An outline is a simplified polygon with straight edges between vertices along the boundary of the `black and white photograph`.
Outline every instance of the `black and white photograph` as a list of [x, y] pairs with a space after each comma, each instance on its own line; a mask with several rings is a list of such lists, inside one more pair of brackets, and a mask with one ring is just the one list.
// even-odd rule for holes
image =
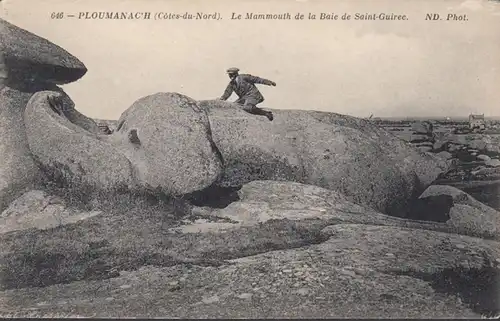
[[186, 0], [0, 0], [0, 318], [16, 318], [311, 319], [390, 319], [496, 319], [500, 318], [500, 0]]

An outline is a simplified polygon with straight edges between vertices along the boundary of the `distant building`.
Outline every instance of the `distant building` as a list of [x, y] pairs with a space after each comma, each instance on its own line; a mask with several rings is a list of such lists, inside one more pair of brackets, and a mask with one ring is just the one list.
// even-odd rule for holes
[[486, 126], [485, 123], [484, 114], [477, 115], [471, 114], [469, 116], [469, 128], [471, 129], [475, 129], [477, 128], [481, 130], [484, 130]]

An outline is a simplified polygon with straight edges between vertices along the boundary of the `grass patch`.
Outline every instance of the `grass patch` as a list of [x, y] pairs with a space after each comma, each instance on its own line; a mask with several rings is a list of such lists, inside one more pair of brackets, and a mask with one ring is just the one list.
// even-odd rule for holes
[[82, 280], [104, 279], [118, 276], [121, 270], [135, 270], [145, 265], [160, 266], [170, 266], [178, 264], [190, 264], [215, 266], [225, 264], [227, 260], [277, 250], [298, 247], [322, 242], [327, 238], [320, 232], [328, 223], [319, 221], [299, 222], [284, 220], [272, 220], [253, 227], [249, 227], [233, 230], [222, 234], [210, 233], [182, 234], [168, 233], [167, 228], [176, 224], [177, 220], [172, 215], [169, 221], [164, 219], [165, 213], [159, 208], [148, 207], [147, 209], [132, 210], [122, 213], [107, 213], [72, 225], [62, 226], [49, 230], [27, 230], [8, 233], [0, 236], [1, 250], [0, 276], [2, 289], [33, 287], [39, 287]]

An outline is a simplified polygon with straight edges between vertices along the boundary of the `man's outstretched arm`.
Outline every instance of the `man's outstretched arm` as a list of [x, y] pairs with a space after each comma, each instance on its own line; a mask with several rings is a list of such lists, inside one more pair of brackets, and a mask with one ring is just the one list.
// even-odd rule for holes
[[251, 75], [243, 75], [243, 77], [246, 81], [257, 84], [262, 84], [272, 86], [276, 86], [276, 83], [270, 80]]
[[231, 95], [233, 91], [233, 89], [231, 85], [232, 84], [228, 84], [228, 85], [223, 94], [220, 98], [220, 100], [227, 100]]

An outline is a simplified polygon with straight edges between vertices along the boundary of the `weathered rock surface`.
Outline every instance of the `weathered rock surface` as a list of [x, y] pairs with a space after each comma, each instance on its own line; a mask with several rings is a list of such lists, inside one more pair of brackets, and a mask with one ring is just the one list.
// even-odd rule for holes
[[59, 97], [61, 97], [62, 107], [59, 111], [62, 117], [63, 116], [67, 119], [72, 123], [92, 133], [97, 134], [101, 133], [99, 128], [96, 122], [91, 118], [84, 115], [75, 109], [75, 104], [67, 94], [61, 89], [57, 87], [57, 92], [59, 92]]
[[49, 195], [46, 192], [38, 190], [31, 190], [15, 200], [0, 214], [0, 233], [4, 233], [13, 231], [33, 228], [43, 230], [53, 228], [62, 225], [74, 223], [80, 220], [98, 215], [102, 212], [96, 211], [86, 212], [68, 208], [65, 203], [60, 197]]
[[222, 173], [222, 159], [219, 151], [213, 142], [209, 119], [205, 111], [199, 107], [196, 101], [178, 93], [157, 93], [139, 99], [120, 116], [118, 127], [110, 139], [114, 141], [123, 153], [129, 158], [133, 165], [140, 183], [155, 188], [159, 188], [168, 194], [185, 194], [200, 190], [211, 185]]
[[490, 159], [485, 161], [485, 165], [489, 167], [495, 167], [493, 168], [500, 167], [500, 160], [498, 159]]
[[437, 152], [445, 151], [444, 149], [446, 148], [447, 142], [441, 139], [439, 139], [435, 141], [433, 145], [433, 150]]
[[437, 232], [355, 224], [340, 224], [328, 227], [322, 231], [329, 238], [322, 243], [293, 249], [285, 249], [232, 260], [220, 266], [179, 265], [163, 268], [145, 267], [133, 272], [120, 271], [120, 276], [106, 280], [77, 282], [46, 287], [3, 291], [4, 297], [0, 307], [5, 315], [25, 316], [32, 314], [39, 316], [58, 314], [100, 317], [265, 318], [445, 318], [477, 318], [488, 313], [498, 313], [500, 307], [497, 300], [499, 244], [495, 242]]
[[490, 161], [491, 159], [489, 156], [485, 155], [481, 155], [483, 154], [479, 155], [478, 154], [477, 159], [485, 161]]
[[25, 190], [31, 186], [37, 177], [38, 171], [37, 167], [33, 161], [29, 148], [26, 135], [23, 114], [25, 106], [32, 93], [21, 92], [5, 86], [0, 92], [0, 153], [1, 157], [0, 168], [0, 211], [4, 209], [10, 202], [21, 194]]
[[448, 213], [449, 219], [446, 223], [450, 226], [462, 230], [467, 231], [468, 234], [476, 236], [498, 238], [500, 235], [499, 231], [500, 225], [500, 212], [478, 201], [466, 193], [452, 186], [440, 185], [432, 185], [425, 190], [419, 199], [424, 199], [437, 196], [448, 196], [451, 201], [451, 206]]
[[272, 220], [290, 220], [294, 221], [315, 220], [328, 224], [341, 223], [356, 223], [395, 226], [408, 227], [442, 231], [450, 231], [457, 232], [456, 229], [449, 228], [446, 224], [441, 224], [433, 222], [415, 221], [407, 220], [382, 214], [367, 207], [358, 205], [351, 202], [343, 195], [338, 192], [315, 186], [292, 182], [264, 181], [254, 181], [244, 185], [238, 192], [239, 200], [234, 202], [223, 208], [194, 207], [192, 213], [220, 219], [216, 221], [201, 219], [173, 229], [184, 233], [207, 232], [222, 232], [243, 227], [254, 226]]
[[[47, 231], [31, 230], [0, 234], [0, 264], [4, 300], [0, 300], [2, 316], [35, 316], [72, 315], [100, 317], [114, 316], [133, 317], [331, 317], [444, 317], [471, 318], [498, 313], [500, 307], [496, 298], [500, 257], [500, 244], [494, 241], [427, 230], [444, 224], [412, 222], [384, 215], [351, 203], [340, 193], [313, 186], [290, 182], [254, 181], [244, 186], [238, 193], [241, 200], [235, 203], [247, 203], [246, 213], [227, 213], [224, 223], [246, 223], [220, 233], [172, 233], [171, 223], [164, 223], [165, 212], [125, 208]], [[263, 212], [251, 212], [251, 205]], [[30, 252], [23, 251], [29, 246]]]
[[9, 85], [12, 86], [22, 83], [30, 82], [35, 84], [40, 83], [65, 84], [75, 81], [82, 77], [87, 71], [83, 63], [63, 49], [47, 40], [12, 24], [0, 18], [0, 39], [2, 47], [1, 53], [3, 57], [5, 68], [4, 72], [8, 73]]
[[110, 134], [114, 132], [116, 129], [119, 121], [115, 120], [95, 119], [93, 119], [96, 124], [97, 122], [97, 124], [101, 131], [102, 132], [106, 134]]
[[219, 151], [212, 141], [209, 121], [205, 112], [198, 107], [195, 101], [179, 94], [161, 93], [140, 99], [124, 113], [119, 122], [120, 126], [110, 135], [102, 134], [96, 122], [74, 110], [74, 102], [62, 91], [43, 91], [35, 94], [28, 103], [25, 116], [29, 144], [31, 151], [51, 179], [71, 187], [107, 191], [143, 189], [155, 190], [159, 188], [166, 194], [185, 194], [200, 190], [210, 185], [221, 175], [222, 161]]
[[[97, 135], [72, 122], [67, 118], [65, 113], [59, 113], [53, 110], [48, 101], [48, 97], [61, 97], [61, 93], [50, 91], [44, 91], [34, 94], [28, 103], [24, 116], [30, 150], [51, 179], [68, 187], [87, 188], [89, 192], [95, 189], [108, 190], [115, 190], [134, 186], [133, 169], [128, 159], [109, 143], [99, 140]], [[67, 104], [70, 99], [66, 95], [61, 109], [65, 109]]]
[[219, 101], [202, 101], [201, 105], [208, 110], [215, 144], [219, 147], [225, 161], [225, 170], [221, 184], [225, 186], [238, 186], [253, 180], [287, 180], [310, 184], [338, 191], [346, 195], [356, 203], [370, 206], [382, 212], [403, 210], [408, 199], [423, 187], [431, 183], [447, 166], [439, 158], [421, 154], [407, 144], [388, 132], [364, 120], [331, 113], [304, 111], [275, 111], [275, 120], [270, 122], [263, 118], [246, 113], [233, 104]]
[[440, 157], [446, 160], [452, 159], [453, 157], [454, 156], [450, 153], [446, 151], [442, 151], [438, 153], [437, 152], [436, 156]]
[[468, 147], [469, 149], [473, 149], [479, 152], [484, 153], [496, 154], [500, 153], [500, 135], [477, 134], [459, 135], [448, 133], [442, 136], [439, 140], [445, 142], [448, 146], [448, 151], [456, 150], [464, 147]]
[[411, 134], [410, 138], [410, 142], [415, 143], [423, 143], [428, 142], [429, 144], [429, 145], [433, 146], [432, 139], [433, 138], [425, 134]]
[[432, 136], [433, 130], [433, 124], [427, 121], [418, 121], [413, 123], [412, 124], [412, 129], [415, 134], [420, 134]]
[[39, 172], [31, 157], [31, 152], [29, 151], [24, 121], [24, 112], [28, 101], [34, 92], [42, 90], [57, 90], [56, 84], [64, 84], [77, 80], [85, 74], [86, 68], [80, 61], [60, 47], [19, 27], [13, 25], [0, 18], [0, 154], [2, 158], [0, 165], [0, 211], [4, 209], [8, 203], [32, 186], [39, 176]]

